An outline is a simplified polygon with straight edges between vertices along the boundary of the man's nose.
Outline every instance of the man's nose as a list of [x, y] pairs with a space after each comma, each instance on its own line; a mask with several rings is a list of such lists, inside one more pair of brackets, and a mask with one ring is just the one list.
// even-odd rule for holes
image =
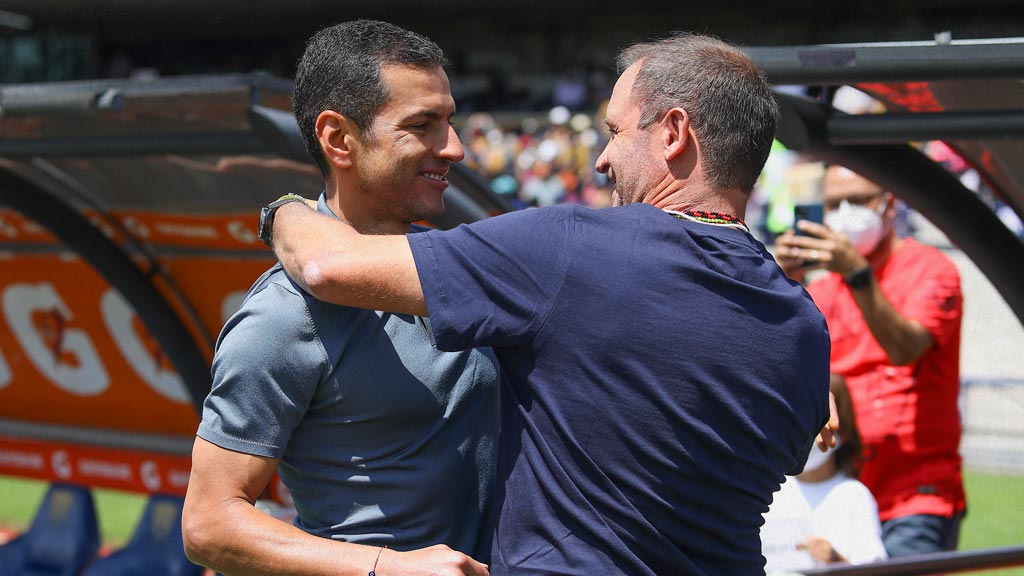
[[607, 158], [607, 146], [597, 159], [595, 164], [595, 168], [599, 173], [606, 174], [609, 168], [609, 164]]
[[437, 155], [454, 163], [462, 161], [465, 156], [465, 152], [457, 133], [453, 127], [449, 125], [446, 135], [446, 139], [443, 146]]

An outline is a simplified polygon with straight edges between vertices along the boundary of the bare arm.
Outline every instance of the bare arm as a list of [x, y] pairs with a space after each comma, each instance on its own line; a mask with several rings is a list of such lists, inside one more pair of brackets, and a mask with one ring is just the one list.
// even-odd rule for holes
[[853, 291], [854, 298], [861, 310], [870, 331], [894, 365], [906, 365], [915, 362], [930, 348], [934, 345], [934, 339], [931, 333], [918, 322], [904, 318], [892, 305], [882, 292], [876, 280], [873, 278], [867, 287]]
[[275, 252], [289, 276], [305, 290], [320, 300], [348, 306], [425, 316], [427, 311], [422, 290], [410, 246], [405, 236], [375, 236], [359, 234], [346, 223], [315, 212], [302, 203], [296, 202], [279, 207], [274, 219], [274, 244]]
[[191, 474], [183, 512], [182, 528], [185, 551], [191, 561], [204, 565], [228, 576], [238, 574], [265, 575], [366, 575], [377, 561], [377, 572], [393, 575], [487, 575], [487, 567], [443, 545], [407, 552], [399, 552], [316, 537], [256, 509], [252, 504], [272, 477], [278, 460], [226, 450], [197, 437], [193, 451]]
[[797, 544], [797, 550], [806, 550], [815, 561], [825, 564], [846, 563], [849, 561], [837, 552], [830, 542], [818, 536], [810, 536], [804, 542]]
[[[892, 305], [881, 290], [877, 282], [873, 278], [868, 286], [853, 291], [853, 295], [872, 334], [894, 365], [912, 364], [934, 345], [934, 337], [921, 323], [903, 317]], [[868, 265], [868, 261], [855, 250], [844, 235], [836, 233], [824, 226], [802, 220], [798, 225], [810, 235], [798, 236], [789, 232], [778, 238], [774, 252], [777, 261], [790, 277], [797, 279], [802, 275], [801, 263], [810, 260], [820, 262], [819, 266], [844, 276]]]

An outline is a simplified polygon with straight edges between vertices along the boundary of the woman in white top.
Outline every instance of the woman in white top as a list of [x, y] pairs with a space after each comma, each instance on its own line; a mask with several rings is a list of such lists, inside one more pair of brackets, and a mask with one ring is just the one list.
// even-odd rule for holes
[[837, 446], [824, 453], [813, 446], [802, 474], [787, 479], [776, 494], [761, 530], [762, 552], [766, 559], [766, 572], [770, 575], [779, 575], [839, 562], [859, 564], [886, 559], [875, 500], [866, 487], [857, 480], [860, 465], [861, 445], [849, 392], [842, 377], [833, 374], [830, 387], [835, 397], [840, 422]]

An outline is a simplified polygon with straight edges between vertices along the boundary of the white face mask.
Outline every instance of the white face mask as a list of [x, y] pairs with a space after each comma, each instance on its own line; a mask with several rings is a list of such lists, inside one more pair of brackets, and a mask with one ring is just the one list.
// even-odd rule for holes
[[876, 210], [863, 206], [854, 205], [843, 199], [837, 209], [829, 212], [825, 217], [825, 223], [831, 230], [844, 234], [858, 253], [864, 256], [869, 255], [878, 245], [885, 233], [882, 216], [886, 207], [886, 202], [881, 202]]
[[815, 470], [826, 464], [834, 455], [836, 450], [840, 447], [840, 442], [837, 437], [835, 447], [830, 448], [824, 452], [820, 451], [817, 446], [812, 446], [809, 454], [803, 469], [804, 472]]

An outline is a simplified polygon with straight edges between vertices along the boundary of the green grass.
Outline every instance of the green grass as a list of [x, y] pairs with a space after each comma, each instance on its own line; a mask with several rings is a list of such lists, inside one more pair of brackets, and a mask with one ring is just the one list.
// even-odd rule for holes
[[[961, 530], [960, 549], [964, 550], [1024, 545], [1024, 477], [995, 475], [965, 471], [965, 486], [967, 491], [968, 513]], [[1024, 576], [1024, 567], [980, 572], [973, 573], [988, 576]]]
[[[995, 475], [969, 471], [964, 474], [970, 509], [962, 527], [960, 546], [961, 550], [1024, 545], [1024, 477]], [[94, 490], [103, 545], [114, 547], [122, 545], [130, 536], [145, 504], [145, 496], [112, 490]], [[46, 483], [36, 481], [0, 476], [0, 527], [21, 531], [29, 524], [46, 490]], [[1024, 576], [1024, 567], [1011, 569], [978, 572], [974, 574], [989, 576]]]

